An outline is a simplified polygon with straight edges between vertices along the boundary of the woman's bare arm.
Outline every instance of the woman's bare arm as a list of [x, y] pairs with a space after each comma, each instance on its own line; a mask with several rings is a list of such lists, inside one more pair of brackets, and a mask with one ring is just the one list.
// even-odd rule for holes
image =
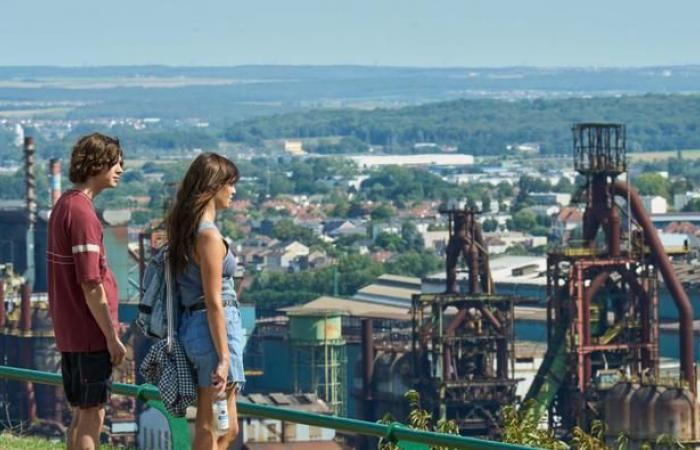
[[[207, 317], [213, 342], [219, 357], [219, 366], [216, 374], [223, 377], [223, 388], [225, 384], [230, 358], [228, 346], [223, 305], [221, 294], [223, 262], [226, 252], [225, 246], [219, 233], [212, 228], [201, 232], [197, 235], [196, 247], [202, 279], [203, 291]], [[222, 374], [218, 373], [224, 363], [226, 371]]]

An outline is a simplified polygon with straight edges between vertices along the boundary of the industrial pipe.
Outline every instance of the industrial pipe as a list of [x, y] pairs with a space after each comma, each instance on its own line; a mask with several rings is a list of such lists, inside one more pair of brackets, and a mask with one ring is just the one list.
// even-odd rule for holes
[[27, 333], [31, 332], [32, 328], [32, 321], [31, 298], [31, 288], [28, 282], [25, 282], [21, 287], [20, 329], [22, 333]]
[[[582, 346], [589, 346], [591, 343], [590, 320], [590, 306], [594, 296], [597, 292], [604, 284], [610, 276], [610, 272], [606, 271], [602, 271], [596, 275], [584, 292], [583, 307], [583, 311], [584, 317], [579, 318], [581, 325], [582, 332], [579, 338]], [[590, 355], [586, 355], [583, 367], [578, 369], [583, 371], [581, 380], [586, 380], [590, 379], [592, 369], [591, 364]]]
[[650, 313], [652, 306], [652, 301], [644, 288], [639, 282], [636, 276], [629, 270], [624, 268], [619, 271], [623, 278], [635, 293], [641, 300], [641, 304], [642, 338], [643, 344], [649, 344], [650, 348], [642, 349], [642, 358], [643, 368], [648, 368], [652, 367], [656, 358], [656, 352], [652, 345], [651, 329], [649, 321], [650, 319]]
[[363, 407], [363, 420], [374, 422], [373, 396], [372, 383], [374, 368], [374, 349], [373, 320], [366, 318], [361, 321], [362, 331], [362, 352], [363, 380], [362, 387], [364, 404]]
[[679, 313], [679, 343], [681, 359], [680, 363], [682, 378], [689, 383], [691, 391], [696, 392], [694, 372], [693, 325], [693, 308], [681, 284], [676, 275], [655, 229], [643, 206], [642, 202], [636, 190], [632, 188], [628, 188], [626, 184], [621, 182], [616, 182], [613, 186], [613, 193], [629, 200], [632, 214], [640, 225], [649, 244], [652, 255], [656, 262], [662, 275], [667, 287], [673, 298]]
[[[22, 348], [21, 357], [23, 366], [28, 369], [32, 367], [32, 340], [31, 333], [32, 329], [31, 288], [29, 283], [25, 282], [21, 288], [21, 313], [20, 317], [21, 343]], [[29, 422], [33, 422], [37, 419], [36, 400], [34, 388], [32, 382], [27, 381], [24, 384], [27, 418]]]
[[4, 327], [6, 318], [5, 303], [5, 299], [4, 280], [0, 279], [0, 327]]
[[52, 208], [54, 206], [60, 197], [61, 193], [61, 166], [60, 159], [54, 158], [49, 161], [49, 204]]
[[485, 242], [480, 224], [477, 222], [475, 225], [475, 230], [474, 232], [477, 245], [483, 257], [481, 268], [482, 272], [482, 289], [484, 293], [491, 294], [495, 294], [495, 289], [490, 270], [489, 257], [486, 244]]

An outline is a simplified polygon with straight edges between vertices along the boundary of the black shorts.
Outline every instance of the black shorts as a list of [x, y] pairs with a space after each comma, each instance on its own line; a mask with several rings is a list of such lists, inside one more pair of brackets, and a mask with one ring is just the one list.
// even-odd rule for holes
[[85, 408], [103, 405], [108, 401], [111, 390], [111, 384], [112, 366], [109, 352], [105, 351], [97, 352], [62, 352], [61, 368], [64, 388], [68, 402], [74, 407]]

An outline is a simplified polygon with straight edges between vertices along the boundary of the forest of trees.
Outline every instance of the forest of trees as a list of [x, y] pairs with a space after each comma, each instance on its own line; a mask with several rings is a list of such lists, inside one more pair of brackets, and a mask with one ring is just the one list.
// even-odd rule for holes
[[460, 152], [479, 155], [504, 153], [508, 145], [530, 142], [540, 143], [541, 151], [546, 154], [569, 153], [571, 146], [571, 125], [577, 122], [615, 122], [627, 124], [628, 147], [630, 151], [700, 148], [700, 126], [696, 119], [700, 113], [700, 96], [647, 95], [643, 96], [526, 100], [510, 102], [498, 100], [460, 100], [394, 109], [377, 109], [370, 111], [349, 109], [312, 111], [252, 119], [232, 125], [225, 130], [224, 136], [228, 141], [255, 144], [265, 139], [280, 138], [306, 138], [347, 137], [340, 145], [321, 145], [318, 152], [364, 151], [368, 145], [382, 146], [385, 152], [404, 152], [413, 148], [413, 144], [419, 142], [432, 142], [457, 146]]

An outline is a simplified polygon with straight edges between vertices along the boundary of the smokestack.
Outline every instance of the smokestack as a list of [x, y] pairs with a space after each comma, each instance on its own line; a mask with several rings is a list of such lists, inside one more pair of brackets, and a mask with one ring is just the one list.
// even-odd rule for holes
[[34, 253], [34, 227], [36, 223], [36, 214], [37, 210], [36, 197], [36, 183], [34, 174], [35, 158], [35, 145], [32, 137], [25, 137], [24, 144], [25, 167], [26, 185], [26, 201], [27, 221], [26, 248], [26, 269], [24, 276], [28, 283], [33, 284], [35, 276]]
[[29, 333], [32, 328], [32, 323], [31, 294], [31, 287], [29, 283], [24, 283], [21, 287], [21, 299], [20, 330], [24, 333]]
[[361, 325], [362, 329], [362, 354], [361, 354], [363, 370], [363, 381], [362, 385], [364, 405], [363, 420], [374, 421], [373, 398], [372, 382], [374, 370], [374, 346], [373, 323], [373, 319], [362, 319]]
[[4, 327], [5, 325], [5, 319], [6, 315], [5, 306], [5, 293], [4, 286], [5, 288], [4, 280], [0, 279], [0, 327]]
[[36, 183], [34, 174], [35, 158], [35, 145], [32, 137], [25, 137], [24, 146], [26, 185], [26, 205], [28, 221], [30, 227], [34, 226], [36, 222], [36, 212], [37, 208], [36, 201]]
[[50, 159], [49, 168], [49, 204], [52, 208], [56, 204], [61, 194], [61, 166], [60, 159], [56, 158]]
[[[31, 333], [32, 328], [31, 289], [31, 285], [27, 282], [21, 286], [21, 304], [20, 327], [22, 339], [22, 367], [29, 369], [33, 369], [32, 357], [33, 351]], [[34, 388], [32, 382], [24, 382], [24, 388], [25, 394], [27, 419], [30, 423], [35, 421], [37, 418], [36, 401]]]

